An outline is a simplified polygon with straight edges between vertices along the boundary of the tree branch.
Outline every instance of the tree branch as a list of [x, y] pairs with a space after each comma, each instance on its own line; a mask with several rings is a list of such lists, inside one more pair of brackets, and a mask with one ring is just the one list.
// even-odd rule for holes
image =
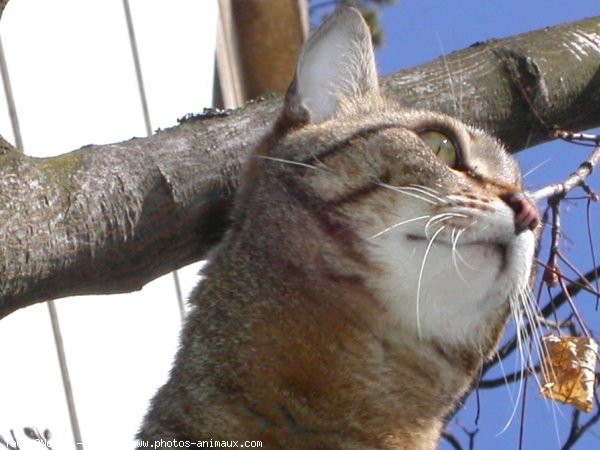
[[[281, 105], [281, 98], [272, 97], [224, 114], [216, 113], [187, 118], [177, 126], [148, 138], [101, 146], [89, 146], [55, 158], [30, 158], [3, 147], [0, 151], [0, 293], [0, 317], [33, 303], [72, 295], [126, 292], [138, 289], [151, 280], [178, 267], [203, 258], [225, 232], [242, 162], [252, 151], [273, 122]], [[552, 138], [539, 120], [556, 127], [576, 131], [600, 125], [600, 45], [594, 37], [600, 27], [600, 17], [501, 40], [483, 43], [415, 68], [401, 71], [381, 80], [386, 95], [407, 105], [443, 111], [485, 128], [506, 142], [512, 152]], [[588, 35], [587, 45], [569, 46], [570, 42]], [[523, 88], [531, 101], [523, 100]]]
[[455, 450], [463, 450], [463, 448], [458, 439], [452, 434], [446, 431], [445, 430], [442, 434], [442, 438], [448, 442]]
[[416, 69], [404, 70], [384, 79], [384, 90], [391, 96], [411, 106], [439, 110], [479, 126], [497, 136], [514, 152], [549, 140], [555, 129], [578, 131], [598, 126], [600, 114], [600, 43], [596, 35], [600, 30], [600, 16], [577, 22], [532, 32], [500, 40], [491, 40], [435, 60]]
[[[173, 269], [195, 261], [218, 241], [227, 225], [227, 212], [230, 207], [234, 188], [227, 183], [239, 169], [239, 165], [231, 169], [231, 154], [221, 148], [216, 154], [210, 146], [199, 148], [196, 141], [200, 139], [212, 140], [229, 132], [228, 117], [208, 119], [210, 126], [199, 127], [201, 120], [187, 122], [147, 139], [134, 139], [118, 144], [88, 147], [54, 158], [31, 158], [15, 152], [7, 152], [0, 156], [0, 269], [3, 282], [0, 286], [0, 310], [2, 315], [35, 302], [77, 294], [126, 292], [141, 288], [147, 282]], [[203, 130], [200, 138], [196, 132], [197, 128]]]
[[593, 426], [600, 421], [600, 404], [597, 395], [595, 399], [596, 407], [596, 413], [582, 425], [580, 422], [581, 412], [573, 408], [570, 432], [561, 450], [568, 450], [572, 449], [581, 437]]
[[9, 0], [0, 0], [0, 17], [1, 17], [5, 7]]
[[554, 197], [558, 199], [558, 200], [563, 198], [571, 191], [577, 187], [581, 186], [591, 174], [600, 161], [600, 145], [597, 145], [585, 161], [581, 163], [577, 169], [563, 182], [549, 185], [531, 194], [531, 199], [537, 202], [545, 198]]
[[492, 379], [482, 379], [477, 382], [477, 389], [493, 389], [502, 386], [506, 386], [511, 383], [515, 383], [535, 373], [539, 373], [541, 370], [540, 366], [536, 366], [532, 368], [523, 368], [523, 370], [517, 371], [507, 375], [500, 377]]

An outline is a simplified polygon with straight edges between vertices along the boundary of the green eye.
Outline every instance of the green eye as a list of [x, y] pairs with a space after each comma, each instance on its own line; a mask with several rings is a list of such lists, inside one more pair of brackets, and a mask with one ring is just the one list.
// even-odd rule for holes
[[444, 161], [449, 167], [455, 167], [457, 162], [457, 150], [454, 144], [450, 138], [441, 132], [432, 130], [427, 130], [419, 133], [420, 137], [426, 145], [430, 147], [436, 155]]

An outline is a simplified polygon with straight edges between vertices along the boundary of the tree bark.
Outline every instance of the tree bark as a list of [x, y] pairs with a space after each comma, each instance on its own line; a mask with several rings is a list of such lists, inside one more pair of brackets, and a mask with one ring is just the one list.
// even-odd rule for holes
[[462, 51], [440, 58], [417, 68], [401, 71], [382, 80], [387, 96], [400, 99], [410, 106], [439, 110], [476, 125], [499, 137], [512, 153], [551, 140], [553, 129], [582, 130], [598, 126], [600, 114], [600, 16], [573, 23], [544, 29], [504, 39], [478, 43]]
[[[138, 289], [156, 277], [206, 256], [228, 228], [228, 215], [238, 183], [242, 164], [272, 123], [281, 105], [281, 97], [268, 97], [234, 111], [208, 113], [183, 119], [178, 126], [158, 133], [151, 137], [102, 146], [90, 146], [53, 158], [31, 158], [0, 144], [0, 317], [33, 303], [72, 295], [126, 292]], [[443, 111], [486, 129], [502, 139], [513, 152], [551, 139], [547, 126], [576, 131], [600, 126], [600, 17], [546, 29], [506, 39], [483, 43], [412, 69], [403, 70], [382, 80], [382, 86], [387, 96], [406, 105]]]

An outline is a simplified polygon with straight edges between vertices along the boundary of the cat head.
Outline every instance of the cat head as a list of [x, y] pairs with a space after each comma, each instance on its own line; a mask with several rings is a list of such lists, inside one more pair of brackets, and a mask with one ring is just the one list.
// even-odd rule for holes
[[[295, 78], [286, 95], [283, 113], [292, 129], [270, 150], [267, 176], [281, 179], [284, 187], [297, 203], [317, 212], [309, 216], [322, 223], [315, 228], [322, 230], [323, 253], [318, 260], [329, 270], [336, 270], [346, 278], [360, 279], [384, 307], [380, 325], [392, 332], [401, 329], [427, 339], [460, 345], [469, 344], [488, 352], [499, 337], [511, 304], [516, 305], [528, 289], [535, 242], [534, 230], [538, 222], [537, 212], [523, 191], [520, 171], [515, 161], [496, 139], [451, 117], [431, 111], [410, 109], [383, 98], [380, 92], [369, 30], [360, 14], [350, 7], [336, 12], [307, 42], [300, 56]], [[339, 253], [325, 242], [338, 239]]]

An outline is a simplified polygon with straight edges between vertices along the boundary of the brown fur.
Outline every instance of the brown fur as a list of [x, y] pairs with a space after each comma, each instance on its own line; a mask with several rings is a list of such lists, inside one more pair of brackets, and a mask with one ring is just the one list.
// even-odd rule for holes
[[[370, 43], [364, 22], [353, 9], [345, 9], [333, 16], [307, 44], [281, 116], [249, 164], [228, 233], [203, 272], [205, 278], [191, 296], [192, 309], [183, 328], [180, 347], [168, 382], [156, 394], [137, 438], [145, 440], [261, 440], [265, 449], [435, 449], [447, 418], [479, 372], [483, 360], [494, 351], [509, 315], [511, 298], [515, 298], [526, 283], [527, 275], [518, 276], [520, 257], [532, 259], [528, 244], [535, 214], [520, 196], [520, 175], [512, 158], [491, 138], [445, 116], [387, 104], [378, 96]], [[474, 319], [459, 316], [439, 330], [422, 322], [422, 330], [413, 324], [415, 290], [400, 295], [389, 291], [397, 278], [396, 265], [413, 274], [415, 265], [425, 268], [426, 257], [410, 262], [429, 237], [426, 225], [404, 235], [386, 235], [383, 245], [372, 236], [422, 212], [445, 221], [434, 231], [441, 237], [445, 227], [472, 240], [463, 251], [498, 259], [489, 269], [499, 272], [489, 288], [476, 285], [472, 308]], [[426, 280], [439, 295], [423, 298], [447, 314], [454, 312], [445, 295], [460, 286], [458, 265], [449, 258], [435, 267], [446, 286]], [[456, 141], [458, 163], [448, 166], [418, 134], [427, 129], [441, 130]], [[518, 232], [511, 231], [511, 210], [527, 209]], [[310, 70], [311, 64], [324, 69], [324, 92]], [[415, 199], [401, 190], [423, 185]], [[407, 249], [405, 255], [390, 254], [399, 243]], [[439, 319], [427, 311], [414, 320]], [[340, 58], [339, 64], [327, 65], [329, 58]], [[440, 248], [450, 249], [447, 235]], [[457, 249], [440, 253], [456, 256]]]

